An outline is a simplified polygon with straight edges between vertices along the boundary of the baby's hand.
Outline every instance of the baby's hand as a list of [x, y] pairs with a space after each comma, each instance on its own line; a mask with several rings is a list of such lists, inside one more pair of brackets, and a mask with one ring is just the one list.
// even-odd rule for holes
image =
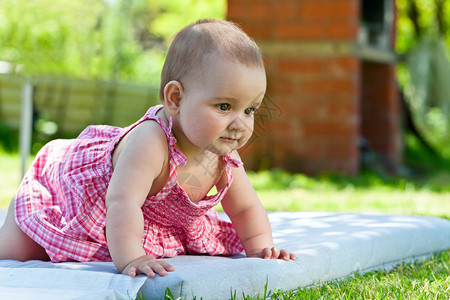
[[285, 249], [280, 250], [275, 246], [271, 248], [265, 248], [261, 250], [259, 257], [265, 259], [282, 259], [286, 261], [292, 260], [295, 261], [297, 260], [295, 254], [291, 253], [288, 252], [290, 251], [284, 250]]
[[140, 274], [144, 274], [151, 278], [155, 277], [155, 273], [161, 276], [166, 276], [168, 272], [172, 272], [176, 270], [173, 267], [167, 263], [163, 261], [158, 260], [154, 257], [149, 255], [144, 255], [134, 260], [128, 264], [125, 268], [122, 273], [127, 274], [133, 277]]

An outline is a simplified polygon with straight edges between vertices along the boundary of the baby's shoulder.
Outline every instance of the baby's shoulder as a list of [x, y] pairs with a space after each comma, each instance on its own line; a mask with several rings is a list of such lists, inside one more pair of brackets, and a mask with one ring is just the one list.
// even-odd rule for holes
[[131, 133], [142, 135], [146, 135], [148, 137], [159, 138], [163, 139], [163, 138], [167, 140], [165, 131], [164, 130], [160, 124], [154, 120], [144, 120], [133, 128], [130, 132]]
[[125, 157], [129, 159], [137, 159], [142, 161], [146, 157], [150, 156], [154, 159], [164, 161], [168, 154], [169, 149], [168, 146], [167, 137], [162, 127], [156, 122], [150, 120], [144, 121], [133, 128], [124, 136], [115, 149], [113, 156], [113, 165], [123, 156], [122, 154], [126, 153]]
[[130, 131], [127, 138], [136, 145], [140, 145], [145, 147], [154, 148], [156, 147], [162, 150], [164, 149], [168, 149], [168, 139], [164, 130], [158, 123], [152, 120], [146, 120], [139, 124], [134, 128]]

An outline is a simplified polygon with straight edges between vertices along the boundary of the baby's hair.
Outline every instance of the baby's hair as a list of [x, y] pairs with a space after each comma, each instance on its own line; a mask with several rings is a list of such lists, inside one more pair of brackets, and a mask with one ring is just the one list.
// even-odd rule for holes
[[204, 66], [203, 61], [208, 54], [217, 51], [224, 58], [241, 63], [249, 67], [257, 67], [264, 68], [264, 65], [261, 53], [256, 43], [233, 22], [213, 19], [201, 19], [194, 23], [185, 27], [176, 34], [169, 48], [162, 71], [159, 97], [162, 102], [164, 98], [164, 89], [166, 84], [173, 80], [179, 81], [181, 84], [196, 71], [201, 70]]

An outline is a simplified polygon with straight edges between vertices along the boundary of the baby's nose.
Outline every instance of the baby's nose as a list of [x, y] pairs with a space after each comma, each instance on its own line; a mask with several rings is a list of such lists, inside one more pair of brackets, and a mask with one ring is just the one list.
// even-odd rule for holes
[[230, 123], [228, 127], [229, 130], [233, 130], [240, 131], [238, 132], [244, 131], [249, 127], [243, 119], [239, 116], [235, 118], [234, 118]]

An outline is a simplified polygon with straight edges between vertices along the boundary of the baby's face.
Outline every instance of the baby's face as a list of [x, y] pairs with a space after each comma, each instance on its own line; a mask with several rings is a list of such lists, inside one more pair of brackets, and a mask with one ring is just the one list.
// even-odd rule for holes
[[249, 140], [253, 132], [254, 124], [254, 112], [261, 105], [266, 89], [266, 78], [264, 68], [248, 67], [240, 63], [225, 59], [216, 54], [211, 54], [205, 61], [205, 67], [198, 70], [185, 86], [185, 90], [180, 105], [179, 123], [186, 138], [194, 146], [211, 151], [219, 155], [225, 155], [232, 151], [241, 147]]

